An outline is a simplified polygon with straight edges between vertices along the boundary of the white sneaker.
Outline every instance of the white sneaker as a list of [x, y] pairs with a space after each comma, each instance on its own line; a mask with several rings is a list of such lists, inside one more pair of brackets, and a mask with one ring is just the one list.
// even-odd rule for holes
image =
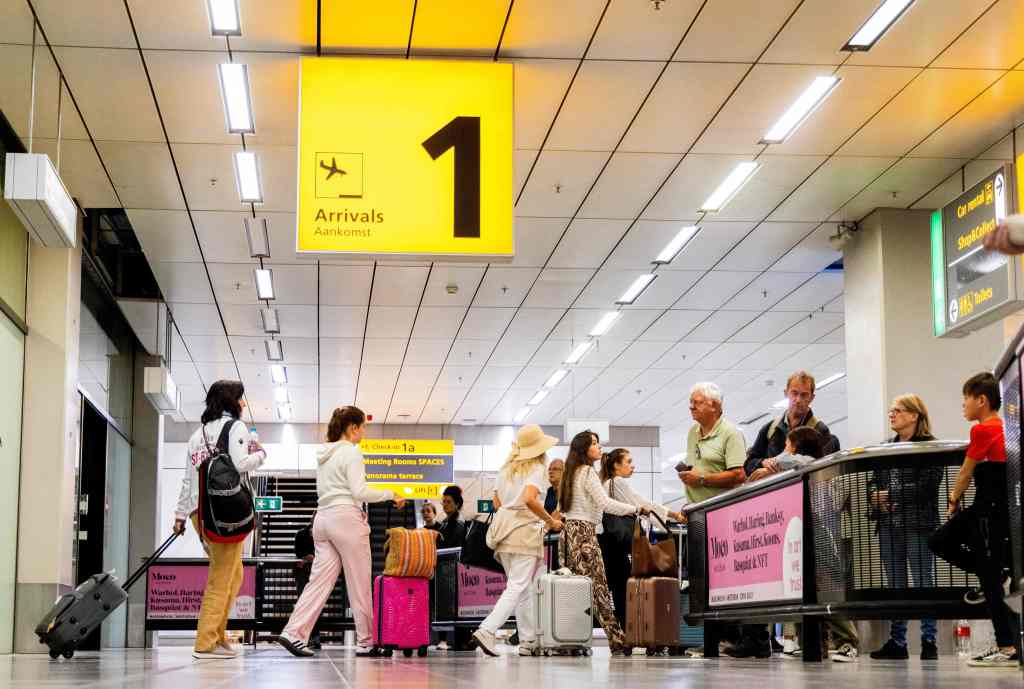
[[525, 643], [521, 642], [518, 647], [518, 655], [526, 657], [540, 656], [540, 650], [539, 646], [536, 642], [530, 643]]
[[967, 665], [970, 667], [985, 668], [1015, 668], [1019, 667], [1019, 654], [1015, 651], [1011, 653], [1007, 653], [996, 647], [987, 652], [975, 657], [968, 661]]
[[234, 657], [236, 657], [242, 653], [242, 649], [238, 646], [226, 641], [218, 644], [218, 648], [223, 650], [224, 652], [229, 653]]
[[472, 636], [476, 641], [483, 652], [487, 655], [494, 657], [499, 655], [496, 648], [496, 638], [494, 634], [482, 628], [474, 632]]
[[857, 661], [858, 651], [850, 644], [843, 644], [831, 657], [834, 662], [848, 663]]
[[785, 658], [798, 659], [802, 659], [802, 650], [800, 647], [798, 642], [794, 639], [784, 639], [782, 655]]
[[208, 651], [203, 651], [193, 650], [192, 657], [198, 660], [220, 660], [233, 659], [238, 655], [229, 649], [226, 649], [220, 646], [217, 646]]

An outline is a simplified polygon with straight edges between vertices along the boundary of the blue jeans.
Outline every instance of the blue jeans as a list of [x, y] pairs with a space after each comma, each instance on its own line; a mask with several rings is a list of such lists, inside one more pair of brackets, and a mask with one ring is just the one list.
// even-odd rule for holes
[[[920, 588], [933, 587], [935, 578], [935, 558], [928, 545], [928, 538], [931, 532], [912, 527], [904, 528], [883, 520], [879, 524], [880, 552], [887, 579], [887, 586], [891, 588], [906, 588], [908, 584], [908, 562], [915, 587]], [[891, 640], [903, 647], [907, 647], [907, 620], [892, 620], [890, 631]], [[936, 623], [934, 619], [923, 618], [921, 622], [921, 639], [934, 643], [936, 638]]]

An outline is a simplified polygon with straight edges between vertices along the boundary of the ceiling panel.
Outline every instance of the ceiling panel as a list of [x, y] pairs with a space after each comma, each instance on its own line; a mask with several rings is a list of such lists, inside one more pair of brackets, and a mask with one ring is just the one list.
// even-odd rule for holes
[[556, 60], [515, 60], [514, 77], [515, 82], [514, 105], [515, 145], [518, 149], [528, 149], [539, 150], [542, 144], [575, 70], [577, 62]]
[[714, 219], [727, 220], [745, 220], [760, 221], [767, 217], [825, 161], [825, 157], [815, 156], [773, 156], [765, 155], [758, 160], [763, 164], [755, 175], [751, 178], [723, 210], [713, 215]]
[[671, 343], [663, 341], [652, 341], [643, 340], [635, 342], [625, 349], [615, 363], [616, 366], [623, 366], [629, 368], [647, 368], [657, 361], [672, 347]]
[[618, 152], [614, 154], [580, 211], [580, 218], [617, 218], [630, 220], [636, 217], [678, 161], [678, 154], [650, 154]]
[[461, 336], [483, 339], [491, 339], [498, 340], [515, 314], [515, 308], [484, 308], [474, 307], [470, 308], [461, 332]]
[[625, 232], [630, 223], [626, 220], [575, 219], [572, 223], [553, 255], [548, 265], [554, 268], [599, 268]]
[[169, 303], [168, 306], [173, 316], [178, 330], [183, 336], [192, 335], [219, 335], [224, 333], [224, 328], [221, 322], [216, 306], [212, 304]]
[[[935, 63], [936, 67], [964, 67], [1010, 69], [1024, 58], [1024, 49], [1019, 38], [1024, 32], [1024, 3], [1009, 1], [994, 3], [973, 25], [939, 56]], [[979, 3], [977, 8], [964, 7], [962, 3], [947, 3], [960, 10], [961, 26], [965, 26], [964, 18], [977, 12], [986, 3]]]
[[683, 153], [687, 151], [746, 71], [748, 65], [721, 63], [673, 63], [668, 67], [638, 115], [622, 144], [621, 150], [635, 152]]
[[678, 270], [658, 272], [656, 279], [647, 288], [632, 304], [624, 306], [625, 310], [644, 309], [666, 309], [676, 306], [681, 297], [702, 277], [703, 273], [699, 271], [687, 271]]
[[543, 340], [558, 322], [564, 313], [564, 309], [538, 308], [521, 308], [512, 320], [505, 336], [508, 339], [528, 341], [532, 340], [537, 341]]
[[728, 254], [719, 265], [723, 270], [765, 270], [793, 247], [797, 245], [816, 228], [815, 223], [795, 223], [765, 222], [756, 228]]
[[652, 369], [676, 370], [680, 371], [690, 369], [705, 356], [716, 348], [721, 343], [707, 343], [679, 342], [670, 349], [657, 361], [653, 364]]
[[770, 308], [781, 300], [785, 300], [791, 292], [812, 278], [814, 274], [802, 273], [766, 272], [757, 278], [732, 298], [721, 308], [731, 310], [764, 310]]
[[[271, 377], [269, 365], [265, 363], [257, 364], [239, 364], [237, 370], [249, 387], [274, 387]], [[300, 387], [315, 388], [317, 379], [317, 367], [306, 365], [288, 365], [286, 370], [289, 388], [294, 387]]]
[[890, 157], [833, 157], [828, 161], [772, 214], [772, 220], [787, 220], [820, 221], [828, 218], [845, 203], [851, 199], [871, 181], [897, 159]]
[[408, 344], [405, 361], [407, 366], [435, 366], [440, 367], [444, 362], [452, 345], [453, 339], [429, 339], [422, 337], [416, 337], [415, 334]]
[[514, 219], [515, 248], [516, 256], [510, 265], [517, 267], [543, 267], [548, 260], [568, 223], [568, 219], [560, 218], [544, 218], [518, 217]]
[[736, 164], [746, 159], [742, 156], [687, 156], [665, 184], [642, 214], [642, 218], [654, 220], [696, 220], [699, 208]]
[[[318, 363], [317, 346], [317, 340], [306, 338], [280, 338], [284, 355], [285, 364], [299, 364], [314, 365]], [[229, 339], [236, 359], [239, 363], [268, 363], [264, 342], [266, 338], [254, 337], [233, 337]], [[355, 350], [357, 357], [359, 350], [359, 342], [354, 342], [348, 346]]]
[[[274, 298], [272, 305], [298, 304], [317, 305], [317, 282], [316, 265], [279, 265], [265, 263], [265, 267], [273, 271]], [[254, 262], [249, 264], [227, 264], [209, 263], [210, 274], [213, 281], [218, 301], [223, 304], [259, 304], [255, 286], [254, 270], [259, 266]]]
[[527, 341], [505, 338], [500, 341], [491, 354], [488, 364], [496, 366], [523, 366], [530, 362], [540, 343], [536, 339]]
[[492, 266], [488, 270], [474, 302], [474, 306], [493, 307], [517, 307], [524, 301], [532, 285], [540, 273], [540, 268], [509, 268]]
[[494, 55], [509, 7], [510, 0], [481, 0], [468, 4], [459, 0], [433, 0], [432, 2], [415, 5], [415, 21], [412, 25], [412, 54], [427, 54], [441, 52], [448, 55]]
[[[359, 338], [334, 338], [322, 337], [320, 341], [320, 345], [318, 354], [321, 366], [324, 367], [324, 374], [334, 375], [335, 371], [340, 367], [357, 368], [360, 364], [363, 348], [363, 340]], [[309, 340], [315, 343], [315, 340]]]
[[[449, 343], [456, 337], [466, 312], [466, 307], [432, 307], [424, 306], [419, 309], [419, 313], [411, 336], [416, 339], [430, 338], [435, 339], [440, 338]], [[447, 345], [444, 352], [447, 353]]]
[[644, 332], [638, 338], [643, 341], [658, 341], [677, 342], [711, 315], [712, 311], [698, 310], [670, 310], [665, 312]]
[[429, 268], [421, 267], [378, 265], [373, 278], [373, 289], [371, 305], [376, 306], [417, 306], [420, 302], [426, 282]]
[[841, 3], [835, 3], [830, 0], [806, 0], [766, 53], [763, 59], [768, 62], [804, 64], [838, 65], [849, 55], [841, 50], [843, 46], [879, 5], [878, 0], [851, 0]]
[[793, 356], [802, 349], [803, 345], [790, 343], [775, 343], [763, 345], [750, 355], [737, 362], [734, 368], [746, 371], [761, 371], [771, 369], [783, 361]]
[[[589, 367], [610, 366], [618, 357], [630, 344], [630, 340], [624, 339], [614, 339], [607, 336], [598, 339], [596, 343], [580, 362], [580, 365], [584, 365]], [[629, 334], [619, 332], [619, 338], [627, 338]], [[617, 366], [613, 370], [620, 370]]]
[[410, 336], [417, 313], [417, 308], [413, 306], [372, 306], [369, 311], [369, 318], [366, 329], [366, 338], [406, 338]]
[[992, 70], [950, 69], [927, 69], [881, 111], [881, 113], [864, 126], [839, 152], [843, 155], [886, 156], [903, 155], [998, 78], [1000, 73]]
[[[319, 329], [321, 337], [352, 338], [362, 338], [364, 335], [367, 307], [341, 306], [325, 306], [320, 307]], [[284, 322], [289, 315], [286, 309], [278, 309], [282, 320], [282, 328], [285, 333], [290, 333], [288, 327], [295, 327], [299, 324], [288, 323]], [[315, 319], [315, 312], [311, 318]]]
[[522, 368], [521, 366], [495, 366], [491, 365], [484, 368], [473, 390], [490, 389], [495, 389], [504, 390], [513, 384], [517, 378]]
[[[251, 209], [228, 211], [198, 211], [193, 209], [191, 215], [203, 246], [204, 255], [208, 261], [227, 263], [249, 263], [253, 260], [249, 254], [243, 223], [244, 218], [251, 217]], [[297, 260], [295, 252], [295, 214], [258, 211], [258, 217], [267, 220], [271, 257], [275, 263], [290, 263], [309, 264], [310, 260]], [[326, 273], [322, 269], [321, 278]], [[366, 298], [360, 303], [365, 304]]]
[[185, 209], [167, 146], [162, 143], [144, 143], [109, 141], [97, 141], [100, 155], [110, 174], [118, 194], [125, 207], [149, 209]]
[[843, 314], [825, 312], [812, 314], [802, 320], [790, 329], [780, 335], [775, 341], [781, 343], [791, 343], [808, 344], [813, 343], [843, 323], [844, 319]]
[[339, 265], [321, 264], [318, 268], [319, 295], [320, 303], [333, 306], [362, 306], [368, 303], [370, 295], [371, 277], [374, 269], [369, 265]]
[[799, 313], [776, 311], [770, 311], [762, 314], [738, 332], [729, 338], [729, 342], [765, 344], [774, 340], [779, 333], [784, 331], [796, 324], [805, 314]]
[[404, 0], [382, 0], [374, 3], [372, 12], [367, 12], [364, 7], [348, 3], [325, 3], [322, 8], [322, 42], [327, 49], [341, 52], [354, 51], [372, 53], [399, 53], [404, 54], [408, 43], [410, 26], [413, 18], [414, 3]]
[[816, 272], [822, 270], [836, 261], [842, 259], [842, 254], [831, 247], [828, 238], [836, 232], [836, 226], [832, 224], [826, 224], [821, 226], [782, 257], [772, 266], [772, 270], [798, 272]]
[[[446, 306], [451, 307], [460, 306], [465, 307], [469, 305], [484, 274], [484, 268], [473, 266], [462, 266], [439, 263], [434, 265], [422, 302], [424, 306]], [[454, 294], [448, 289], [454, 287]]]
[[828, 304], [843, 294], [844, 273], [840, 271], [828, 271], [815, 275], [783, 300], [773, 307], [773, 311], [796, 311], [805, 312], [818, 309]]
[[639, 4], [628, 0], [613, 0], [591, 47], [588, 57], [600, 59], [669, 60], [686, 30], [703, 4], [700, 0], [681, 0], [677, 2], [665, 3], [657, 7], [652, 3]]
[[[316, 42], [315, 6], [309, 3], [297, 2], [266, 3], [261, 0], [239, 0], [243, 36], [231, 38], [231, 48], [237, 51], [312, 52]], [[225, 40], [211, 35], [205, 3], [185, 3], [180, 6], [134, 1], [129, 2], [143, 48], [206, 50], [226, 50]], [[325, 6], [325, 22], [331, 11], [338, 4], [330, 3]]]
[[479, 366], [489, 358], [497, 343], [498, 339], [485, 339], [462, 336], [456, 340], [446, 362], [448, 365]]
[[155, 261], [149, 263], [160, 287], [161, 292], [166, 300], [174, 302], [183, 302], [199, 304], [214, 304], [214, 296], [210, 289], [210, 285], [204, 265], [200, 263], [166, 263]]
[[676, 306], [677, 309], [715, 309], [719, 308], [748, 283], [757, 277], [757, 272], [745, 272], [714, 270], [705, 274]]
[[127, 214], [134, 230], [150, 263], [157, 261], [168, 262], [176, 262], [180, 261], [197, 263], [202, 260], [197, 246], [188, 215], [185, 211], [169, 211], [138, 209], [128, 209]]
[[692, 29], [673, 59], [681, 61], [734, 62], [753, 62], [767, 46], [776, 32], [780, 29], [792, 11], [800, 4], [800, 0], [779, 0], [775, 2], [764, 2], [760, 0], [734, 0], [728, 3], [708, 2]]
[[574, 0], [564, 3], [552, 3], [548, 0], [517, 0], [513, 6], [501, 47], [501, 56], [510, 57], [581, 58], [605, 7], [605, 0]]
[[[237, 355], [240, 362], [244, 357], [248, 363], [266, 363], [266, 357], [263, 351], [263, 358], [247, 357], [244, 348], [244, 343], [239, 342], [239, 352], [234, 354], [232, 346], [224, 335], [186, 335], [182, 339], [193, 362], [202, 363], [215, 363], [234, 364]], [[258, 348], [263, 349], [263, 345], [261, 341]]]
[[699, 364], [702, 368], [711, 369], [727, 369], [732, 367], [740, 360], [757, 350], [761, 345], [755, 342], [735, 342], [731, 341], [720, 345], [701, 360]]
[[546, 269], [541, 273], [522, 306], [535, 308], [550, 307], [568, 308], [594, 273], [592, 269]]
[[966, 163], [967, 160], [923, 158], [908, 158], [900, 161], [882, 175], [868, 188], [847, 204], [833, 218], [837, 220], [860, 220], [876, 208], [889, 206], [906, 207], [933, 188], [935, 181], [943, 179]]
[[759, 311], [717, 311], [684, 337], [686, 342], [701, 343], [721, 343], [739, 331], [749, 323], [758, 317]]
[[541, 154], [525, 186], [516, 208], [516, 215], [555, 218], [569, 218], [575, 213], [608, 157], [608, 153], [597, 151], [563, 151], [545, 150]]
[[[546, 148], [568, 150], [611, 151], [625, 132], [628, 125], [654, 81], [660, 69], [659, 63], [626, 61], [595, 61], [587, 60], [579, 71], [559, 114], [546, 144]], [[612, 100], [607, 96], [611, 93], [616, 94]]]
[[[551, 339], [574, 340], [581, 340], [587, 338], [594, 327], [605, 313], [612, 309], [595, 309], [573, 308], [567, 312], [551, 335]], [[655, 309], [633, 309], [620, 311], [620, 315], [613, 325], [608, 334], [613, 337], [618, 333], [625, 333], [625, 336], [636, 335], [642, 332], [656, 320], [662, 312]]]

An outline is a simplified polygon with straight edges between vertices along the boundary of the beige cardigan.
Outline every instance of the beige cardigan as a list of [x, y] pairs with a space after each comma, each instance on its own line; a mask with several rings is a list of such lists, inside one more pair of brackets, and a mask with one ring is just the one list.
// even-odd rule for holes
[[543, 545], [544, 525], [533, 513], [526, 510], [499, 509], [488, 530], [486, 541], [487, 545], [497, 553], [523, 554], [543, 559]]

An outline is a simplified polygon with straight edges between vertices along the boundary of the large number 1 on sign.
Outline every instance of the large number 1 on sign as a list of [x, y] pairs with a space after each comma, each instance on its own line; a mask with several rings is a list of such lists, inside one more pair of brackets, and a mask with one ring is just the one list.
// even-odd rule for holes
[[457, 116], [421, 144], [434, 161], [448, 150], [454, 147], [454, 237], [480, 238], [480, 117]]

